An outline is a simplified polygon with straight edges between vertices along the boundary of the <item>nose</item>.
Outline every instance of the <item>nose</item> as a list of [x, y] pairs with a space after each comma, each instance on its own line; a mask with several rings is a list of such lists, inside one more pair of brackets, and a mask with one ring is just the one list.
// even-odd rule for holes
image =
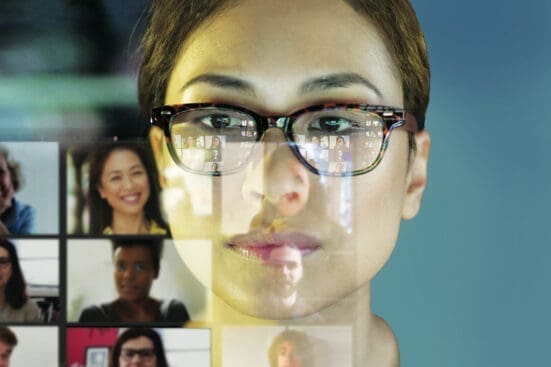
[[134, 269], [133, 271], [132, 266], [129, 266], [123, 271], [122, 275], [124, 279], [131, 279], [134, 275]]
[[242, 192], [245, 198], [262, 199], [266, 204], [270, 204], [276, 211], [272, 214], [278, 217], [288, 217], [298, 214], [305, 206], [309, 198], [310, 180], [306, 167], [296, 158], [288, 144], [284, 133], [279, 129], [272, 128], [267, 130], [262, 140], [254, 153], [251, 165], [248, 169]]
[[137, 367], [142, 366], [142, 356], [141, 358], [138, 354], [134, 354], [136, 355], [133, 355], [130, 361], [130, 366], [133, 367]]
[[125, 189], [129, 189], [133, 188], [134, 184], [134, 180], [131, 175], [125, 175], [123, 181], [123, 188]]

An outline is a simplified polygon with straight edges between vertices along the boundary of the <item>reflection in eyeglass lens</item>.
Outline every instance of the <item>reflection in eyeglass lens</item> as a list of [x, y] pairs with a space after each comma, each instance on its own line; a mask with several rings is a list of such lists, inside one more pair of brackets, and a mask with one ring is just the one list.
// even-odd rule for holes
[[[308, 165], [322, 173], [345, 173], [364, 170], [374, 165], [382, 150], [384, 133], [383, 128], [384, 124], [380, 116], [369, 111], [341, 109], [342, 110], [325, 110], [303, 113], [293, 121], [291, 133], [294, 147]], [[226, 172], [238, 169], [247, 161], [253, 149], [258, 133], [257, 123], [253, 117], [243, 112], [226, 108], [209, 107], [177, 113], [171, 120], [171, 140], [177, 155], [184, 167], [201, 172]]]

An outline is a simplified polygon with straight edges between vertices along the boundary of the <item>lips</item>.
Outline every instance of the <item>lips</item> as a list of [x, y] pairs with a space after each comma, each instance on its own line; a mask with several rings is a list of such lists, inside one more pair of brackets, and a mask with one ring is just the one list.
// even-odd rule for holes
[[[293, 261], [297, 261], [296, 257], [293, 252], [299, 251], [302, 258], [314, 252], [320, 248], [320, 242], [313, 237], [296, 232], [288, 232], [268, 233], [258, 231], [234, 236], [227, 241], [226, 247], [245, 258], [252, 260], [261, 261], [268, 264], [281, 265]], [[285, 246], [289, 249], [286, 252]], [[271, 256], [277, 254], [277, 256]]]
[[134, 194], [124, 195], [120, 197], [122, 201], [128, 204], [135, 204], [139, 203], [139, 202], [141, 195], [140, 193], [136, 193], [138, 194]]

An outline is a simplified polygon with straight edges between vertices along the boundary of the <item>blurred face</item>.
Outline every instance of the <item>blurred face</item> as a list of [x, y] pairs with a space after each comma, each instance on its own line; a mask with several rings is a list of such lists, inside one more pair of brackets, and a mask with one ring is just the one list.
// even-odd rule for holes
[[113, 209], [113, 214], [130, 215], [141, 214], [150, 194], [150, 188], [147, 173], [138, 155], [132, 151], [127, 149], [118, 149], [111, 152], [104, 164], [98, 191], [101, 197], [106, 200]]
[[285, 341], [280, 344], [278, 352], [278, 357], [277, 359], [278, 363], [277, 367], [301, 367], [301, 360], [300, 356], [296, 353], [295, 347], [293, 343], [289, 341]]
[[11, 206], [12, 200], [15, 193], [7, 161], [4, 156], [0, 153], [0, 214], [5, 210]]
[[11, 260], [9, 256], [9, 252], [4, 248], [0, 246], [0, 289], [1, 289], [5, 288], [8, 282], [11, 277], [12, 271]]
[[0, 342], [0, 367], [9, 367], [11, 354], [12, 354], [13, 346], [7, 344], [1, 341]]
[[[281, 130], [269, 128], [242, 170], [237, 173], [213, 177], [188, 173], [175, 166], [159, 131], [154, 131], [152, 137], [159, 165], [166, 178], [164, 205], [179, 252], [188, 265], [203, 283], [236, 309], [257, 317], [286, 318], [313, 313], [331, 305], [369, 282], [387, 260], [395, 244], [407, 190], [408, 140], [406, 132], [400, 129], [394, 131], [383, 160], [374, 171], [355, 177], [322, 177], [311, 172], [293, 155]], [[402, 90], [392, 58], [372, 23], [343, 2], [319, 0], [291, 1], [272, 0], [262, 1], [245, 0], [219, 14], [200, 27], [186, 42], [169, 80], [165, 104], [215, 102], [241, 106], [267, 116], [286, 115], [307, 106], [329, 102], [356, 103], [402, 107]], [[296, 301], [290, 308], [283, 291], [279, 299], [268, 289], [274, 286], [274, 269], [282, 275], [290, 261], [274, 260], [272, 254], [286, 247], [301, 255], [295, 262], [301, 270], [289, 278], [296, 282]], [[290, 252], [284, 255], [285, 260], [291, 260]]]
[[153, 343], [150, 339], [144, 336], [128, 340], [128, 341], [122, 344], [121, 350], [121, 354], [119, 358], [119, 367], [157, 367], [157, 361]]
[[126, 246], [117, 248], [114, 255], [115, 269], [114, 277], [116, 288], [120, 298], [127, 301], [139, 301], [147, 298], [153, 281], [157, 276], [153, 263], [149, 249], [142, 246]]

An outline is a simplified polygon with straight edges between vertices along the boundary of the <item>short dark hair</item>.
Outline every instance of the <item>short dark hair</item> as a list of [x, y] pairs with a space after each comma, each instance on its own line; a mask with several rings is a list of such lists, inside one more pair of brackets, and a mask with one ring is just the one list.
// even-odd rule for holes
[[21, 170], [21, 165], [16, 161], [10, 157], [10, 153], [8, 148], [0, 144], [0, 155], [3, 156], [6, 161], [11, 180], [13, 187], [16, 192], [23, 187], [24, 181]]
[[119, 359], [123, 344], [130, 340], [138, 338], [143, 336], [151, 340], [153, 344], [157, 362], [157, 367], [168, 367], [168, 363], [165, 354], [164, 348], [161, 337], [155, 330], [148, 328], [129, 328], [119, 335], [118, 339], [113, 347], [113, 351], [111, 355], [111, 367], [119, 367]]
[[160, 189], [157, 170], [147, 141], [126, 141], [118, 142], [100, 143], [91, 153], [89, 159], [90, 164], [89, 177], [88, 202], [89, 209], [90, 225], [89, 232], [93, 234], [102, 234], [105, 228], [112, 224], [113, 216], [112, 209], [106, 200], [102, 199], [98, 191], [105, 162], [113, 151], [122, 150], [129, 150], [133, 152], [138, 156], [144, 167], [148, 178], [150, 189], [150, 195], [144, 207], [144, 211], [145, 215], [148, 220], [153, 220], [161, 227], [166, 229], [167, 227], [160, 210]]
[[2, 342], [13, 347], [17, 345], [18, 341], [16, 336], [15, 334], [10, 328], [6, 327], [0, 327], [0, 342]]
[[122, 247], [131, 247], [138, 246], [146, 248], [149, 250], [156, 275], [158, 275], [160, 270], [160, 262], [162, 255], [163, 248], [163, 244], [162, 239], [150, 238], [118, 238], [113, 240], [112, 241], [112, 249], [113, 255], [117, 248]]
[[[138, 83], [140, 104], [144, 112], [149, 115], [152, 107], [161, 105], [164, 100], [169, 78], [178, 57], [181, 53], [184, 40], [188, 38], [196, 28], [207, 19], [238, 2], [234, 0], [153, 0], [148, 16], [148, 26], [142, 39], [140, 48], [143, 54]], [[397, 67], [403, 91], [404, 107], [416, 117], [419, 129], [424, 129], [425, 113], [429, 102], [430, 82], [430, 70], [427, 49], [423, 34], [414, 10], [408, 0], [345, 0], [359, 13], [374, 23], [384, 41]]]
[[17, 251], [13, 243], [6, 239], [0, 238], [0, 247], [6, 249], [11, 263], [11, 275], [6, 285], [5, 292], [6, 301], [12, 308], [17, 309], [21, 308], [28, 300], [28, 296], [26, 292], [26, 283], [20, 265]]
[[286, 341], [293, 343], [300, 357], [301, 357], [302, 367], [313, 367], [314, 365], [313, 345], [309, 336], [302, 332], [295, 330], [287, 329], [276, 336], [272, 342], [268, 351], [268, 356], [270, 367], [278, 367], [278, 350], [281, 344]]

